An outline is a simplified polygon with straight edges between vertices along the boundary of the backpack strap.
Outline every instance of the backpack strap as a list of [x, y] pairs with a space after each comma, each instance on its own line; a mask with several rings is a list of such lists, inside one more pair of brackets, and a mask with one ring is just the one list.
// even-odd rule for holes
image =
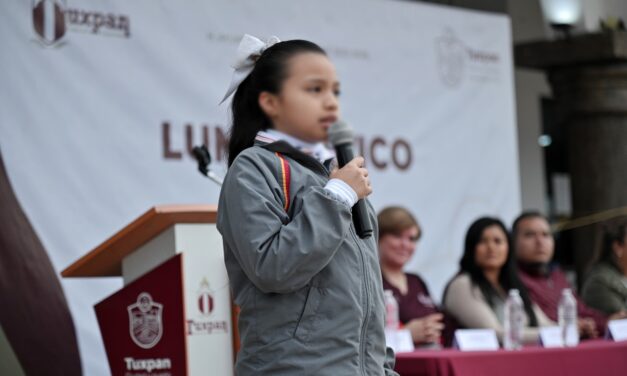
[[284, 209], [286, 212], [289, 210], [290, 202], [290, 184], [291, 172], [289, 163], [283, 155], [275, 151], [275, 155], [279, 158], [280, 162], [281, 170], [281, 185], [285, 199], [284, 202]]
[[287, 142], [280, 140], [270, 144], [260, 145], [261, 147], [273, 152], [277, 152], [292, 159], [301, 165], [309, 169], [322, 176], [328, 177], [329, 171], [318, 161], [312, 157], [300, 151], [287, 143]]
[[324, 177], [328, 177], [329, 173], [327, 169], [317, 160], [293, 147], [285, 141], [280, 140], [269, 144], [263, 143], [257, 145], [274, 153], [279, 159], [281, 167], [280, 171], [281, 175], [279, 178], [285, 199], [284, 208], [287, 212], [290, 206], [290, 176], [291, 178], [290, 166], [286, 157], [286, 156], [305, 167]]

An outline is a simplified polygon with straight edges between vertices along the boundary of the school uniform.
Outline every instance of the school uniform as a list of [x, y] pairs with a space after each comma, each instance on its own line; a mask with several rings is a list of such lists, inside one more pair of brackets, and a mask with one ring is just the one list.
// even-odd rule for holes
[[[352, 221], [350, 206], [323, 187], [329, 182], [328, 171], [321, 163], [283, 141], [268, 143], [258, 139], [253, 146], [241, 152], [230, 167], [220, 194], [217, 227], [223, 237], [225, 262], [235, 303], [240, 306], [239, 327], [242, 348], [237, 356], [236, 375], [397, 375], [393, 370], [393, 353], [386, 351], [384, 332], [384, 301], [376, 237], [361, 239], [356, 234]], [[368, 214], [377, 234], [376, 217], [372, 206], [368, 203]]]
[[429, 291], [424, 281], [418, 276], [414, 274], [405, 273], [407, 280], [407, 291], [404, 295], [396, 286], [392, 284], [383, 276], [383, 286], [385, 290], [391, 290], [398, 303], [399, 309], [399, 319], [401, 323], [405, 324], [414, 319], [421, 318], [432, 314], [441, 313], [431, 297]]
[[[450, 346], [454, 332], [458, 324], [451, 317], [440, 310], [431, 297], [430, 293], [424, 280], [417, 275], [409, 273], [405, 273], [407, 280], [407, 291], [405, 295], [394, 285], [387, 280], [383, 274], [383, 286], [384, 290], [391, 290], [399, 306], [399, 320], [404, 325], [415, 319], [420, 319], [433, 314], [442, 314], [444, 327], [440, 341], [440, 344], [444, 346]], [[432, 347], [431, 343], [414, 343], [419, 347]]]

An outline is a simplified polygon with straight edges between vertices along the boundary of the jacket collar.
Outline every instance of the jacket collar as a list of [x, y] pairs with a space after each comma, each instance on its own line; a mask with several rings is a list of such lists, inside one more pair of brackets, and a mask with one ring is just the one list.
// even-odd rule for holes
[[335, 152], [327, 147], [323, 142], [312, 143], [304, 141], [286, 133], [272, 129], [266, 129], [258, 132], [255, 139], [267, 143], [272, 143], [278, 141], [284, 141], [296, 149], [304, 153], [309, 155], [323, 164], [328, 160], [335, 158]]
[[287, 156], [294, 160], [303, 166], [323, 176], [328, 177], [329, 171], [318, 160], [306, 154], [292, 146], [287, 142], [282, 140], [269, 143], [264, 142], [259, 140], [255, 140], [255, 145], [270, 151], [279, 153]]

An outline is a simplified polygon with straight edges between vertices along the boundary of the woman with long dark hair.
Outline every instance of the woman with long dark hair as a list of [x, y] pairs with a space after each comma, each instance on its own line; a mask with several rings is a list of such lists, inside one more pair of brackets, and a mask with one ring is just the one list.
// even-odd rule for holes
[[606, 228], [603, 242], [603, 246], [599, 260], [590, 271], [584, 284], [582, 291], [582, 297], [587, 305], [604, 313], [608, 316], [627, 311], [627, 220], [623, 219], [617, 223], [609, 224]]
[[490, 328], [495, 330], [501, 341], [503, 336], [504, 316], [504, 305], [510, 289], [518, 289], [524, 305], [526, 327], [523, 331], [523, 342], [530, 343], [537, 341], [539, 333], [538, 326], [547, 326], [555, 324], [530, 300], [526, 289], [519, 279], [508, 233], [503, 223], [498, 218], [484, 217], [474, 221], [466, 233], [463, 256], [460, 261], [460, 271], [448, 284], [444, 292], [443, 303], [445, 311], [454, 317], [461, 326], [468, 328]]

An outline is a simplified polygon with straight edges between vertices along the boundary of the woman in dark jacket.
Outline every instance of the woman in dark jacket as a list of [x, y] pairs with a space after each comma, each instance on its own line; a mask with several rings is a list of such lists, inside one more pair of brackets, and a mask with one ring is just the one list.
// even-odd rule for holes
[[582, 292], [582, 297], [586, 304], [604, 313], [609, 316], [623, 311], [627, 311], [627, 220], [622, 220], [618, 225], [606, 229], [603, 247], [600, 259], [592, 268], [584, 284]]

